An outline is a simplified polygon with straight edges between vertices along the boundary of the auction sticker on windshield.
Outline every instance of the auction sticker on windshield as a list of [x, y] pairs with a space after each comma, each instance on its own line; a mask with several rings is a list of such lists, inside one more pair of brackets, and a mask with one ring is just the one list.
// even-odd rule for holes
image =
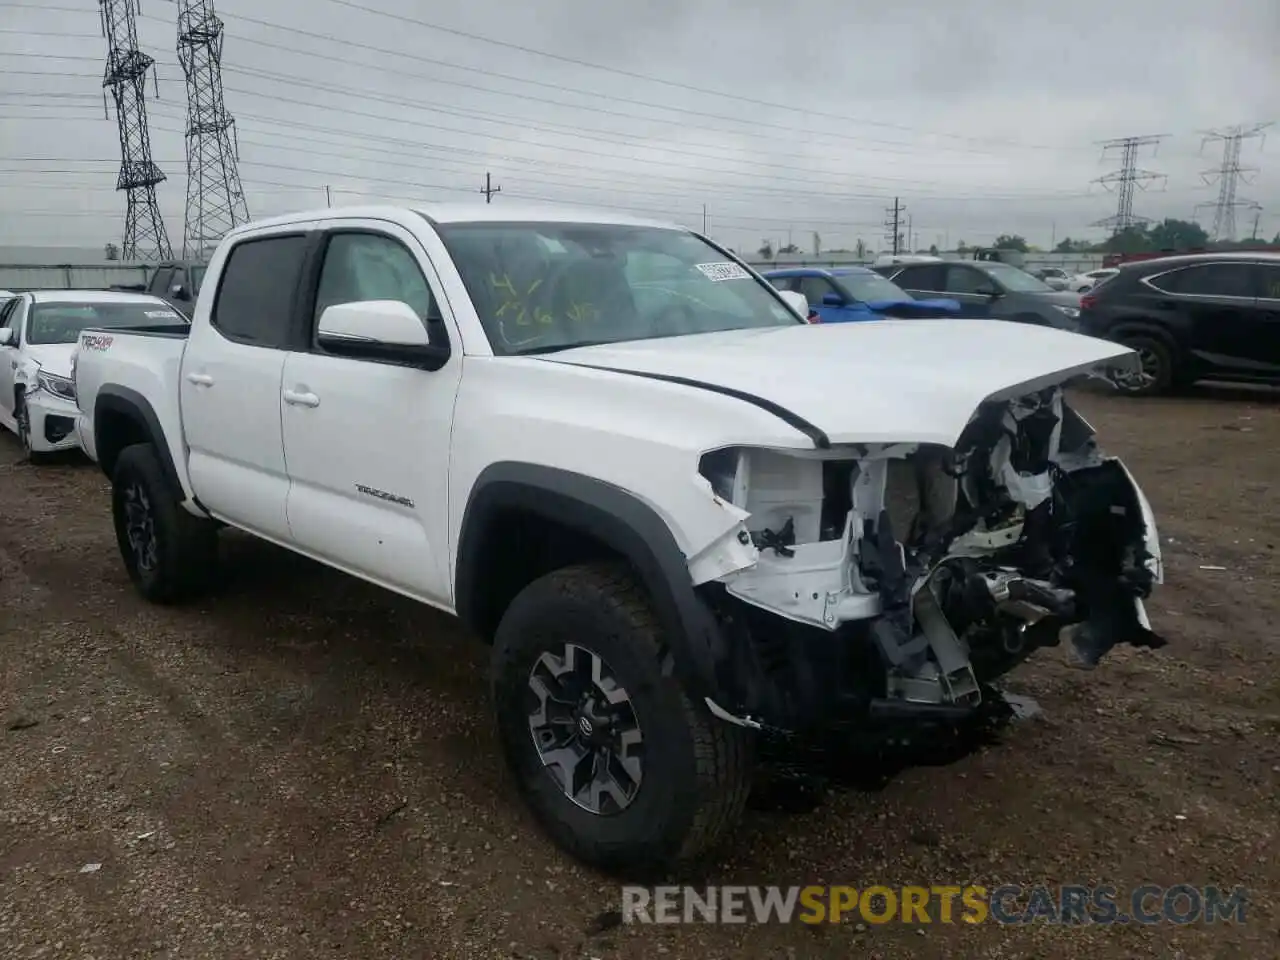
[[694, 265], [703, 275], [714, 282], [735, 279], [750, 279], [751, 275], [738, 264], [729, 262], [721, 263], [703, 263]]

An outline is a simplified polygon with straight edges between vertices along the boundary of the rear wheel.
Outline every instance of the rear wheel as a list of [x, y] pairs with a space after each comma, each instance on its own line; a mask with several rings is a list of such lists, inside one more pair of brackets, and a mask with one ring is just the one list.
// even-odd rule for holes
[[166, 604], [192, 598], [208, 586], [216, 567], [216, 525], [188, 513], [181, 505], [167, 480], [155, 449], [151, 444], [136, 444], [126, 448], [119, 454], [113, 474], [112, 507], [117, 542], [129, 576], [141, 594], [151, 602]]
[[1157, 337], [1143, 334], [1133, 334], [1120, 337], [1120, 343], [1136, 351], [1139, 359], [1139, 368], [1117, 378], [1116, 387], [1122, 393], [1133, 396], [1149, 396], [1167, 393], [1173, 386], [1176, 380], [1175, 361], [1173, 351], [1167, 343]]
[[662, 870], [710, 851], [739, 818], [750, 787], [754, 742], [750, 732], [719, 720], [688, 696], [677, 679], [663, 669], [665, 642], [644, 592], [625, 568], [590, 564], [558, 570], [530, 584], [513, 600], [498, 628], [493, 655], [493, 692], [501, 742], [519, 789], [541, 825], [558, 845], [588, 864], [606, 869], [645, 872]]

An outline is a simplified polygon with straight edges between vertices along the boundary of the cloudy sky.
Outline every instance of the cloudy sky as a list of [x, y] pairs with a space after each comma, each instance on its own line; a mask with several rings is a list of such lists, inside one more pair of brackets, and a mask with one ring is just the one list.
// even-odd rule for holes
[[[224, 80], [227, 108], [237, 117], [241, 176], [253, 216], [324, 205], [327, 184], [335, 204], [372, 200], [404, 202], [477, 198], [487, 170], [503, 190], [492, 202], [533, 199], [615, 207], [701, 227], [738, 249], [753, 250], [765, 239], [811, 248], [817, 231], [825, 248], [884, 244], [884, 208], [900, 195], [918, 245], [990, 242], [1000, 232], [1022, 233], [1034, 243], [1104, 234], [1089, 223], [1115, 212], [1115, 197], [1092, 180], [1117, 167], [1117, 155], [1103, 156], [1099, 140], [1133, 135], [1168, 134], [1157, 148], [1144, 148], [1139, 165], [1168, 176], [1136, 196], [1139, 215], [1187, 217], [1218, 194], [1198, 173], [1222, 163], [1221, 144], [1201, 145], [1204, 129], [1280, 119], [1280, 2], [1273, 0], [1074, 0], [1070, 3], [914, 0], [854, 5], [843, 0], [632, 2], [617, 0], [476, 0], [455, 6], [402, 0], [216, 0], [225, 25]], [[114, 117], [104, 120], [101, 77], [104, 52], [96, 0], [0, 0], [0, 244], [97, 246], [120, 238], [125, 198], [113, 191], [119, 155]], [[141, 0], [139, 46], [158, 61], [159, 97], [148, 100], [154, 155], [169, 178], [159, 194], [171, 241], [181, 247], [184, 195], [184, 88], [175, 50], [176, 6], [171, 0]], [[1240, 162], [1261, 169], [1239, 195], [1262, 204], [1260, 235], [1280, 232], [1280, 124], [1269, 139], [1247, 141]], [[1240, 233], [1252, 231], [1253, 212], [1240, 212]]]

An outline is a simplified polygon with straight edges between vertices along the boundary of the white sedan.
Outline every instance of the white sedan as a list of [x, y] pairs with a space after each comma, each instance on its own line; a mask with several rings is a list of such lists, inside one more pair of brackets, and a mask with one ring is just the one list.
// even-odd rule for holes
[[1073, 292], [1082, 293], [1087, 292], [1104, 280], [1116, 275], [1120, 272], [1117, 268], [1100, 268], [1094, 270], [1078, 274], [1070, 279], [1067, 288]]
[[185, 327], [186, 321], [168, 303], [156, 297], [127, 293], [61, 290], [20, 293], [0, 302], [0, 425], [17, 434], [28, 458], [79, 446], [74, 428], [78, 412], [71, 359], [81, 331], [87, 328], [130, 328]]

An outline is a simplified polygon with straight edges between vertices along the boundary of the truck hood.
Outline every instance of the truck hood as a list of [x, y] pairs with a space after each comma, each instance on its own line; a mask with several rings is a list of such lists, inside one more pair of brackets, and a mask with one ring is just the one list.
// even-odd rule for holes
[[815, 438], [816, 444], [909, 442], [953, 445], [982, 401], [1019, 396], [1110, 365], [1131, 366], [1136, 353], [1112, 342], [1036, 325], [965, 319], [911, 319], [859, 324], [808, 324], [652, 339], [573, 348], [540, 356], [542, 360], [685, 383], [717, 392], [747, 394], [747, 402], [762, 402]]
[[72, 355], [77, 345], [75, 342], [65, 344], [27, 344], [24, 349], [26, 357], [38, 364], [43, 372], [60, 377], [70, 377]]

